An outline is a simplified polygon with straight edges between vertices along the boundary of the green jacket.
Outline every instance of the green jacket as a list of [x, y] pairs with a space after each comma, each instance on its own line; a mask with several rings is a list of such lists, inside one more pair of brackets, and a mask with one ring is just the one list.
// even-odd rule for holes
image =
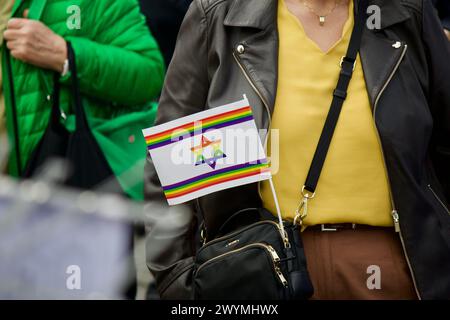
[[[55, 32], [71, 42], [76, 55], [79, 81], [84, 103], [90, 126], [113, 171], [127, 194], [136, 199], [143, 199], [143, 176], [146, 153], [145, 141], [140, 130], [153, 124], [156, 111], [156, 103], [152, 103], [161, 90], [164, 74], [163, 60], [156, 43], [146, 25], [136, 0], [16, 0], [12, 12], [12, 16], [21, 17], [25, 8], [29, 8], [29, 18], [41, 21]], [[51, 105], [53, 82], [52, 72], [12, 59], [8, 60], [6, 54], [2, 54], [2, 64], [6, 109], [6, 117], [10, 146], [9, 173], [15, 177], [25, 168], [31, 154], [40, 140], [48, 124]], [[66, 84], [70, 83], [70, 75], [60, 79], [63, 85], [61, 96], [62, 121], [69, 130], [74, 130], [75, 125]], [[15, 141], [13, 116], [11, 98], [11, 87], [12, 81], [17, 107], [17, 127], [19, 139]], [[76, 26], [76, 11], [70, 11], [73, 5], [78, 5], [80, 26]], [[11, 63], [13, 79], [8, 76], [7, 63]]]

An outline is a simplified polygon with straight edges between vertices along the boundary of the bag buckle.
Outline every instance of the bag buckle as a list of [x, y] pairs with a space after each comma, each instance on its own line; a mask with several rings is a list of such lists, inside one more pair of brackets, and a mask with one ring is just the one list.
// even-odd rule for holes
[[205, 229], [206, 228], [202, 227], [200, 233], [200, 238], [202, 246], [204, 246], [206, 244], [207, 240], [205, 234]]
[[356, 62], [357, 64], [356, 60], [353, 61], [346, 57], [347, 56], [342, 56], [341, 60], [340, 61], [340, 67], [343, 68], [343, 66], [344, 62], [351, 63], [353, 64], [352, 71], [354, 71], [356, 67]]
[[295, 213], [296, 213], [294, 220], [294, 224], [301, 226], [299, 227], [303, 227], [303, 222], [306, 217], [307, 217], [308, 211], [308, 201], [314, 198], [315, 196], [315, 192], [311, 192], [306, 189], [306, 186], [303, 186], [301, 193], [303, 198], [301, 202], [297, 208]]
[[332, 228], [326, 227], [326, 225], [325, 224], [321, 224], [321, 231], [324, 232], [336, 232], [337, 230], [337, 228]]
[[338, 225], [340, 224], [321, 224], [320, 226], [320, 230], [323, 232], [335, 232], [339, 230], [346, 229], [356, 230], [356, 224], [354, 223], [352, 223], [350, 227], [350, 224]]

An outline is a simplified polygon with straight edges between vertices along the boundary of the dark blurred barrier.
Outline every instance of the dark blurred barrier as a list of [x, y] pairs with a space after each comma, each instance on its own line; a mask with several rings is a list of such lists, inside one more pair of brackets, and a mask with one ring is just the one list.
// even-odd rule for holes
[[450, 0], [433, 0], [433, 2], [438, 12], [439, 16], [441, 19], [443, 26], [448, 30], [450, 30]]
[[166, 65], [168, 66], [172, 57], [174, 50], [179, 29], [186, 12], [192, 0], [140, 0], [142, 11], [147, 19], [147, 23], [153, 35], [156, 39], [159, 45], [164, 57]]

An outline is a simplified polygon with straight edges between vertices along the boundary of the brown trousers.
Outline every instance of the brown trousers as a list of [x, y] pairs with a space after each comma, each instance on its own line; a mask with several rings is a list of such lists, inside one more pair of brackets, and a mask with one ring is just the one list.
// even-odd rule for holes
[[315, 291], [312, 300], [326, 300], [381, 299], [385, 300], [402, 299], [417, 299], [409, 269], [404, 255], [399, 237], [392, 228], [382, 228], [362, 227], [355, 230], [350, 229], [327, 232], [308, 229], [302, 233], [308, 268]]

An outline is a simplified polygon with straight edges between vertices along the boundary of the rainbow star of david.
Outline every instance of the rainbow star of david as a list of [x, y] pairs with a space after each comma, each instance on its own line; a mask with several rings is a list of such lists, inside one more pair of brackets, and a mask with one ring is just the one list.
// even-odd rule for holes
[[[217, 161], [221, 159], [227, 157], [221, 149], [221, 140], [217, 140], [213, 141], [209, 140], [204, 136], [202, 136], [201, 141], [199, 145], [192, 148], [191, 149], [195, 156], [196, 160], [195, 166], [201, 165], [206, 163], [213, 169], [215, 169]], [[205, 149], [212, 148], [212, 152], [208, 153], [212, 156], [208, 158], [205, 157]]]

